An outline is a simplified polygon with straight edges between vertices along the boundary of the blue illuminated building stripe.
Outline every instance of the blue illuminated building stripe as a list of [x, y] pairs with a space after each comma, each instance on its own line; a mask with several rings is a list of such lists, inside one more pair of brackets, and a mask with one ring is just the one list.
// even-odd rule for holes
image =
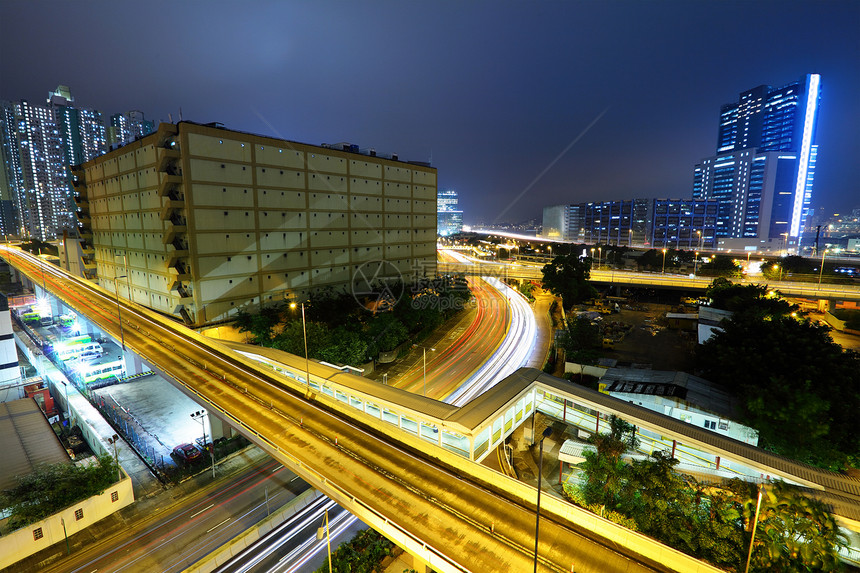
[[799, 236], [805, 196], [807, 188], [807, 173], [809, 166], [810, 153], [817, 112], [820, 76], [816, 74], [810, 74], [808, 83], [804, 121], [797, 178], [796, 180], [790, 230], [790, 236], [795, 237]]

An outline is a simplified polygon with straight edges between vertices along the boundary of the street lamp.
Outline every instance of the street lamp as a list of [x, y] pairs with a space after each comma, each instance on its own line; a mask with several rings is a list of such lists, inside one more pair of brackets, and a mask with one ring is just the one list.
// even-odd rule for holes
[[787, 245], [789, 233], [781, 233], [780, 236], [782, 236], [784, 241], [783, 248], [783, 254], [786, 255], [788, 254]]
[[632, 228], [628, 230], [628, 248], [631, 248], [632, 246], [632, 240], [633, 230]]
[[699, 230], [696, 231], [697, 235], [697, 248], [698, 250], [702, 250], [702, 245], [701, 247], [702, 239], [702, 232]]
[[[300, 303], [302, 316], [302, 322], [304, 342], [304, 346], [306, 362], [306, 380], [308, 394], [310, 391], [309, 366], [307, 338], [306, 326], [305, 311], [304, 302]], [[295, 309], [297, 305], [293, 302], [289, 304], [291, 309]]]
[[819, 275], [818, 286], [819, 291], [820, 289], [823, 275], [824, 267], [824, 263], [827, 250], [826, 247], [822, 252], [821, 266]]
[[779, 264], [775, 264], [773, 268], [775, 269], [773, 270], [779, 269], [779, 282], [781, 282], [782, 278], [783, 267]]
[[116, 276], [112, 278], [115, 284], [115, 290], [117, 305], [119, 326], [121, 338], [121, 343], [123, 352], [125, 353], [126, 349], [124, 341], [124, 335], [122, 323], [121, 312], [118, 289], [118, 279], [123, 278], [128, 278], [125, 275], [121, 276]]
[[695, 251], [694, 268], [694, 276], [696, 276], [697, 272], [697, 267], [699, 252], [697, 251]]
[[536, 529], [535, 534], [534, 573], [537, 573], [538, 551], [539, 532], [540, 512], [541, 482], [542, 484], [542, 467], [543, 441], [553, 433], [552, 427], [547, 427], [543, 432], [539, 444], [538, 484], [537, 489]]
[[328, 507], [325, 510], [325, 522], [324, 533], [323, 531], [323, 527], [318, 528], [316, 536], [317, 540], [320, 541], [324, 534], [327, 540], [328, 557], [329, 567], [329, 573], [332, 573], [332, 566], [330, 536], [329, 522], [328, 511]]
[[592, 266], [593, 268], [593, 263], [595, 248], [592, 247], [590, 250], [591, 252]]
[[114, 452], [115, 462], [117, 466], [118, 474], [118, 481], [122, 480], [121, 468], [118, 462], [117, 443], [119, 440], [119, 436], [114, 433], [112, 437], [107, 439], [108, 444], [113, 445]]
[[757, 525], [759, 514], [762, 498], [762, 488], [763, 487], [759, 486], [758, 491], [758, 495], [753, 527], [752, 532], [749, 549], [748, 556], [745, 569], [745, 573], [748, 573], [750, 564], [751, 556], [753, 549], [753, 544], [756, 532]]
[[[192, 419], [201, 423], [202, 430], [203, 434], [203, 447], [205, 451], [207, 444], [206, 439], [205, 422], [206, 410], [200, 410], [189, 414]], [[210, 454], [212, 467], [213, 480], [215, 477], [214, 454], [214, 440], [212, 446], [209, 450]]]
[[[426, 355], [427, 347], [421, 346], [423, 353], [423, 394], [426, 398]], [[431, 352], [435, 352], [436, 348], [430, 347]], [[418, 345], [412, 345], [415, 346], [420, 346]]]
[[667, 249], [663, 248], [662, 251], [663, 255], [662, 266], [661, 274], [665, 274], [665, 261], [666, 257]]
[[598, 247], [598, 269], [600, 269], [601, 265], [602, 247]]

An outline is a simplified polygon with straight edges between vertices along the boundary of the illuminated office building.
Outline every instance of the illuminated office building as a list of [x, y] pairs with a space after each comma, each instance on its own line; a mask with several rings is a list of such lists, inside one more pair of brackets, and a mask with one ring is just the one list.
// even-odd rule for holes
[[810, 74], [797, 81], [779, 88], [760, 86], [741, 93], [737, 102], [721, 106], [716, 154], [701, 161], [694, 169], [693, 198], [697, 200], [713, 200], [719, 203], [715, 233], [718, 238], [774, 239], [783, 236], [796, 245], [805, 226], [810, 209], [817, 152], [815, 135], [820, 93], [820, 75]]
[[437, 199], [437, 234], [444, 236], [455, 234], [462, 232], [463, 224], [463, 212], [459, 209], [458, 200], [458, 193], [454, 190], [444, 190], [438, 192]]

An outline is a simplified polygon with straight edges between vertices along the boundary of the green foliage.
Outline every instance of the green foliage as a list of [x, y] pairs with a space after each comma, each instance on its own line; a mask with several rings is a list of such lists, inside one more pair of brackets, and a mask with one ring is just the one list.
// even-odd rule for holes
[[718, 276], [739, 276], [741, 272], [741, 267], [737, 265], [731, 257], [724, 255], [715, 255], [711, 260], [698, 266], [698, 272], [703, 275]]
[[596, 364], [600, 356], [598, 350], [601, 345], [601, 337], [600, 328], [584, 317], [578, 317], [567, 322], [567, 331], [560, 336], [560, 345], [565, 349], [567, 361], [583, 364]]
[[[341, 544], [332, 554], [331, 567], [333, 573], [369, 573], [381, 571], [381, 562], [390, 554], [394, 547], [393, 543], [373, 529], [360, 530], [351, 540]], [[329, 562], [327, 557], [323, 564], [315, 573], [329, 573]]]
[[764, 490], [751, 563], [751, 570], [766, 572], [820, 571], [825, 572], [840, 570], [840, 561], [836, 550], [847, 545], [847, 539], [839, 530], [836, 521], [821, 501], [803, 496], [797, 489], [779, 481]]
[[[462, 309], [471, 296], [466, 280], [461, 274], [429, 280], [423, 279], [411, 285], [391, 284], [385, 286], [395, 293], [404, 293], [393, 306], [378, 312], [371, 312], [356, 301], [352, 294], [329, 289], [314, 293], [304, 306], [308, 356], [333, 363], [356, 365], [372, 360], [382, 351], [389, 351], [411, 339], [420, 340], [437, 327], [448, 317]], [[234, 323], [241, 332], [250, 332], [252, 343], [271, 347], [300, 356], [306, 354], [300, 307], [283, 309], [282, 305], [264, 308], [257, 314], [239, 313]], [[278, 325], [283, 325], [279, 333], [275, 334]]]
[[[649, 460], [635, 461], [629, 466], [612, 467], [615, 476], [608, 476], [605, 464], [595, 464], [595, 457], [586, 454], [587, 461], [581, 465], [587, 475], [582, 487], [565, 484], [564, 495], [574, 503], [625, 527], [643, 532], [679, 550], [731, 571], [742, 571], [750, 542], [757, 497], [756, 485], [736, 479], [720, 486], [701, 483], [689, 476], [683, 476], [673, 471], [677, 461], [662, 452], [655, 452]], [[848, 541], [839, 531], [836, 521], [822, 502], [804, 496], [795, 488], [776, 481], [765, 488], [755, 539], [751, 572], [837, 571], [839, 567], [838, 552]], [[594, 442], [607, 460], [623, 449], [625, 431], [620, 425]], [[612, 483], [610, 490], [618, 504], [614, 506], [593, 500], [594, 484], [607, 477]]]
[[627, 465], [620, 459], [627, 449], [635, 449], [637, 442], [633, 426], [620, 418], [610, 416], [610, 433], [598, 433], [590, 436], [589, 442], [595, 446], [596, 452], [588, 451], [584, 452], [585, 461], [581, 465], [586, 474], [587, 478], [582, 490], [585, 501], [589, 504], [602, 505], [613, 511], [621, 505], [622, 499], [621, 491], [626, 478]]
[[265, 346], [271, 346], [274, 338], [273, 329], [282, 321], [282, 308], [279, 304], [274, 306], [264, 307], [257, 314], [250, 314], [243, 310], [240, 310], [233, 324], [238, 328], [239, 332], [249, 332], [251, 335], [250, 343]]
[[574, 304], [595, 297], [596, 291], [588, 281], [590, 274], [590, 259], [581, 259], [574, 255], [556, 256], [553, 261], [542, 268], [544, 287], [557, 296], [562, 297], [564, 310], [569, 310]]
[[856, 412], [860, 411], [860, 394], [857, 390], [860, 358], [856, 353], [845, 351], [829, 337], [828, 328], [784, 316], [763, 317], [752, 313], [736, 313], [732, 318], [721, 323], [722, 330], [697, 349], [697, 361], [704, 377], [721, 385], [742, 399], [741, 417], [743, 422], [757, 429], [763, 444], [781, 454], [826, 468], [837, 469], [847, 465], [847, 456], [860, 452], [860, 434], [856, 430]]
[[763, 315], [785, 315], [797, 309], [797, 305], [791, 305], [776, 293], [770, 295], [767, 286], [751, 284], [745, 285], [733, 283], [724, 278], [718, 278], [713, 281], [706, 291], [706, 296], [712, 301], [711, 306], [720, 309], [736, 312], [751, 312]]
[[665, 260], [665, 269], [675, 269], [683, 265], [693, 263], [694, 256], [694, 252], [667, 248], [665, 258], [662, 249], [651, 249], [636, 259], [637, 266], [640, 270], [645, 269], [654, 271], [663, 270]]
[[7, 530], [12, 531], [45, 518], [75, 503], [101, 493], [117, 480], [117, 467], [112, 457], [106, 454], [97, 458], [96, 463], [90, 465], [65, 463], [39, 466], [30, 474], [18, 477], [16, 485], [0, 493], [0, 507], [10, 512]]
[[586, 500], [581, 489], [574, 485], [568, 483], [564, 483], [563, 488], [564, 494], [567, 499], [576, 505], [584, 508], [610, 521], [633, 531], [639, 531], [635, 521], [621, 513], [609, 510], [603, 505], [593, 504], [589, 504]]

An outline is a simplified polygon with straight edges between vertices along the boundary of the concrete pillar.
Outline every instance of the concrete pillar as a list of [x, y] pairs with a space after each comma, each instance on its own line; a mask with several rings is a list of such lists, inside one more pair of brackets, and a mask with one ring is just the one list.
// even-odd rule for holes
[[230, 438], [234, 436], [233, 428], [228, 424], [219, 418], [210, 413], [208, 416], [212, 435], [211, 439], [213, 440], [221, 438]]
[[150, 371], [150, 368], [142, 361], [138, 355], [137, 355], [127, 347], [125, 352], [122, 354], [125, 362], [126, 376], [130, 376]]
[[431, 573], [431, 569], [430, 569], [428, 564], [418, 557], [405, 552], [403, 555], [404, 560], [408, 562], [411, 557], [411, 568], [418, 573]]

